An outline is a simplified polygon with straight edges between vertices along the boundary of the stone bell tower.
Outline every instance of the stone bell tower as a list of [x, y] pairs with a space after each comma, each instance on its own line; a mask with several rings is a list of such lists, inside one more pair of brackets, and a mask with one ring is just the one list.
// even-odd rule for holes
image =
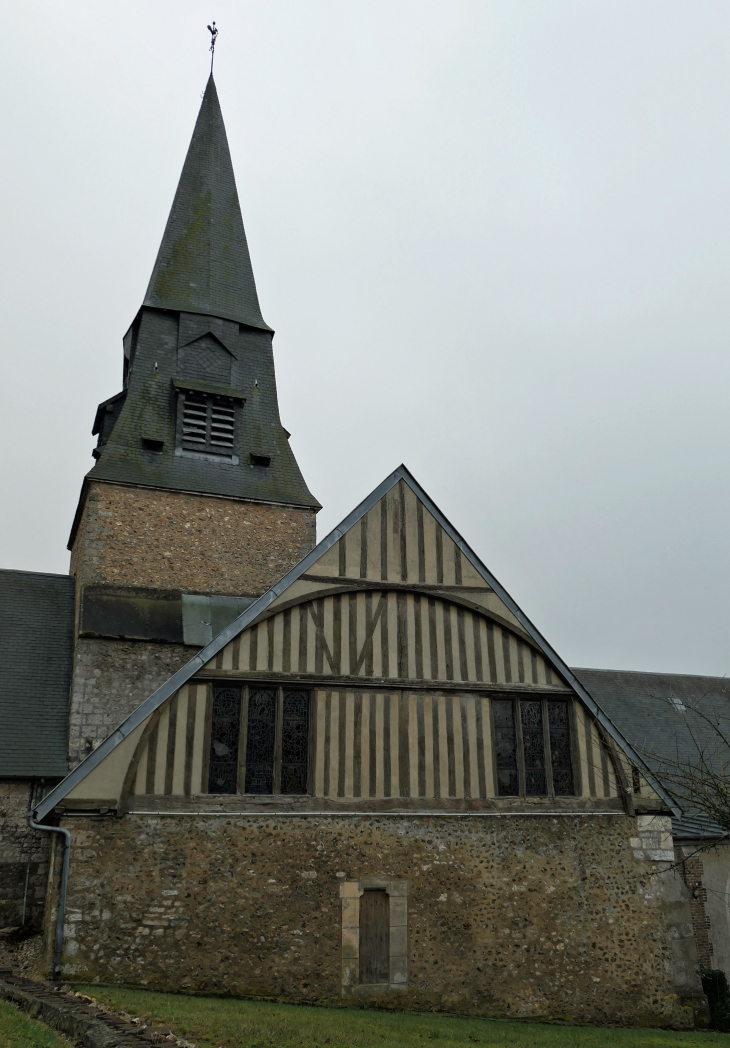
[[225, 130], [214, 80], [210, 76], [152, 276], [141, 308], [124, 338], [123, 390], [99, 405], [92, 433], [98, 435], [94, 466], [85, 478], [70, 537], [71, 573], [76, 579], [77, 639], [71, 706], [69, 758], [75, 765], [149, 694], [314, 546], [318, 502], [309, 492], [280, 421], [272, 349], [273, 332], [261, 315]]

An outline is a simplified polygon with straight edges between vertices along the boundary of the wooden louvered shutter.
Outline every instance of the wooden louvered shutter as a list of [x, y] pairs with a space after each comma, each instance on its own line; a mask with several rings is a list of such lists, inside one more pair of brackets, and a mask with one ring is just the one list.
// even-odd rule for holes
[[232, 400], [195, 391], [186, 391], [184, 395], [183, 410], [183, 428], [182, 432], [183, 446], [191, 450], [221, 454], [232, 454], [234, 449], [235, 419], [235, 406]]
[[210, 419], [210, 432], [209, 437], [211, 450], [228, 453], [232, 453], [234, 442], [234, 405], [232, 401], [216, 398], [209, 403]]
[[183, 421], [183, 445], [194, 450], [205, 450], [207, 443], [208, 426], [207, 417], [207, 398], [205, 394], [189, 391], [184, 394]]

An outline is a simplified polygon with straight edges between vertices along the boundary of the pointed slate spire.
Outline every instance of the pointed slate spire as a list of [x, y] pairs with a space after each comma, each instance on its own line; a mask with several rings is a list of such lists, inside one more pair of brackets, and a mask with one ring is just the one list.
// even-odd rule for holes
[[260, 310], [223, 119], [212, 73], [208, 82], [172, 207], [144, 302], [146, 306], [211, 315], [269, 331]]

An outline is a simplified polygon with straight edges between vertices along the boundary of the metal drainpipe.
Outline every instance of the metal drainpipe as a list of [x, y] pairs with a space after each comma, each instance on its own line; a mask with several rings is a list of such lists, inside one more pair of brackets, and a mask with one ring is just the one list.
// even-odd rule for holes
[[62, 864], [62, 872], [57, 915], [54, 952], [54, 975], [59, 976], [61, 972], [61, 958], [67, 894], [71, 844], [71, 832], [65, 828], [44, 826], [35, 822], [32, 811], [28, 815], [28, 822], [31, 827], [42, 832], [57, 833], [64, 836], [64, 848]]

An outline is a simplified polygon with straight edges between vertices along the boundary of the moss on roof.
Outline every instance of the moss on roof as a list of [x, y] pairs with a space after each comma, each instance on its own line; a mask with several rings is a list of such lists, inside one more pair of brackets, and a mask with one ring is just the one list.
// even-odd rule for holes
[[147, 306], [218, 316], [264, 330], [271, 330], [261, 315], [224, 124], [214, 81], [211, 73], [206, 89], [158, 255], [144, 301]]

